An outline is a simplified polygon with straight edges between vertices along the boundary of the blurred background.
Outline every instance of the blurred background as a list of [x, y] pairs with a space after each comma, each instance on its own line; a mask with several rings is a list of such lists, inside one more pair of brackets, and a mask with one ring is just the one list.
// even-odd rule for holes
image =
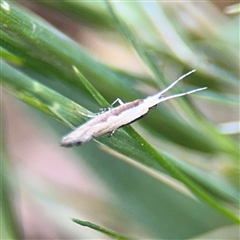
[[[100, 107], [70, 67], [74, 64], [104, 97], [111, 103], [118, 97], [125, 102], [148, 96], [155, 93], [191, 69], [198, 70], [184, 81], [172, 93], [207, 86], [208, 90], [182, 100], [174, 100], [153, 110], [142, 120], [131, 126], [158, 151], [161, 156], [171, 156], [176, 166], [205, 189], [226, 208], [238, 216], [239, 212], [239, 68], [239, 5], [233, 5], [239, 1], [169, 2], [112, 2], [112, 6], [119, 19], [123, 20], [129, 28], [123, 28], [116, 22], [105, 2], [34, 1], [1, 1], [1, 10], [4, 16], [1, 20], [1, 57], [16, 71], [59, 93], [93, 112], [97, 112]], [[139, 153], [136, 144], [125, 140], [124, 129], [109, 139], [106, 137], [99, 143], [92, 141], [82, 146], [69, 149], [59, 147], [61, 137], [72, 130], [48, 112], [54, 110], [74, 125], [80, 121], [75, 111], [67, 108], [69, 101], [64, 106], [46, 102], [44, 96], [35, 83], [24, 92], [17, 84], [9, 82], [2, 67], [1, 107], [2, 205], [2, 239], [107, 239], [106, 235], [72, 222], [71, 217], [86, 220], [133, 238], [148, 239], [239, 239], [238, 227], [233, 220], [198, 198], [185, 186], [161, 166], [162, 170], [144, 165], [144, 156], [141, 164], [135, 161]], [[48, 104], [49, 109], [41, 109], [41, 102]], [[33, 100], [38, 93], [40, 101]], [[33, 25], [30, 32], [28, 23]], [[135, 158], [130, 154], [136, 151]]]

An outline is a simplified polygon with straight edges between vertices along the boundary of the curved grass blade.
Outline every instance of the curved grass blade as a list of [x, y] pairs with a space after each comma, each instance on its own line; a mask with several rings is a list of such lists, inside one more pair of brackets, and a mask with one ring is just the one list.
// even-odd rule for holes
[[[201, 197], [217, 207], [218, 204], [214, 203], [215, 202], [210, 199], [212, 198], [208, 196], [199, 187], [199, 191], [195, 192], [193, 189], [197, 190], [195, 183], [192, 182], [179, 171], [174, 166], [174, 165], [168, 163], [171, 158], [170, 156], [168, 161], [163, 161], [159, 162], [160, 165], [164, 164], [164, 165], [169, 172], [170, 173], [171, 173], [181, 181], [185, 183], [193, 192], [197, 193], [197, 195]], [[136, 141], [137, 141], [139, 145], [143, 148], [145, 148], [145, 151], [151, 151], [153, 155], [154, 154], [156, 155], [157, 154], [155, 150], [148, 143], [148, 142], [143, 139], [131, 126], [127, 126], [126, 128], [125, 126], [125, 131]], [[105, 104], [107, 102], [106, 101], [102, 95], [95, 89], [93, 85], [91, 85], [89, 81], [75, 68], [74, 69], [75, 71], [83, 82], [84, 82], [84, 84], [97, 101], [101, 104]], [[236, 199], [236, 193], [232, 192], [227, 193], [232, 196], [233, 199]], [[219, 193], [222, 191], [219, 187]]]
[[76, 74], [82, 82], [84, 85], [94, 98], [99, 104], [99, 105], [103, 107], [105, 106], [109, 106], [109, 104], [105, 98], [100, 94], [99, 93], [93, 86], [83, 75], [74, 65], [73, 68]]
[[96, 230], [109, 236], [109, 237], [113, 237], [114, 239], [123, 240], [130, 240], [134, 238], [130, 238], [122, 235], [118, 233], [105, 228], [101, 227], [97, 225], [87, 221], [83, 221], [79, 219], [73, 218], [70, 219], [77, 224], [81, 225], [82, 226], [88, 227], [94, 230]]

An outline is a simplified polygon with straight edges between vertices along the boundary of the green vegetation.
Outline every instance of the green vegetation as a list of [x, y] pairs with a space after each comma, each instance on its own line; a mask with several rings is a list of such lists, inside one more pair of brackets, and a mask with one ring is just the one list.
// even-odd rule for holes
[[[35, 192], [22, 179], [21, 175], [14, 177], [14, 161], [10, 161], [12, 154], [3, 134], [1, 146], [3, 164], [1, 170], [2, 206], [3, 238], [16, 239], [22, 237], [18, 226], [25, 227], [14, 208], [11, 199], [15, 198], [18, 190], [17, 181], [21, 182], [27, 194], [39, 204], [44, 197], [48, 200], [39, 205], [48, 212], [54, 202], [58, 205], [57, 215], [53, 210], [51, 221], [61, 229], [69, 225], [69, 219], [61, 217], [58, 213], [65, 212], [65, 207], [70, 208], [74, 222], [91, 228], [117, 239], [139, 238], [176, 239], [207, 237], [210, 231], [224, 231], [226, 225], [232, 226], [239, 224], [239, 146], [237, 128], [231, 135], [219, 130], [218, 123], [222, 121], [214, 107], [221, 109], [221, 113], [227, 115], [230, 108], [234, 112], [239, 111], [239, 19], [237, 15], [227, 16], [206, 1], [202, 5], [187, 3], [128, 2], [120, 3], [99, 2], [43, 1], [33, 4], [69, 20], [69, 29], [72, 22], [76, 23], [95, 34], [137, 53], [151, 74], [151, 77], [125, 71], [98, 61], [88, 51], [44, 20], [18, 3], [0, 0], [1, 20], [1, 83], [3, 91], [25, 102], [34, 116], [29, 122], [37, 118], [59, 138], [87, 120], [87, 116], [101, 107], [106, 107], [118, 97], [126, 102], [145, 97], [158, 91], [190, 69], [198, 70], [173, 89], [173, 93], [206, 86], [207, 90], [188, 97], [173, 100], [169, 103], [160, 105], [136, 124], [119, 129], [111, 138], [105, 135], [83, 146], [64, 150], [75, 154], [78, 161], [73, 163], [81, 169], [83, 163], [90, 169], [94, 180], [101, 179], [100, 184], [110, 191], [111, 200], [96, 199], [94, 204], [88, 201], [83, 204], [94, 212], [99, 208], [104, 209], [88, 216], [92, 223], [99, 222], [103, 228], [91, 223], [80, 220], [81, 216], [86, 216], [86, 209], [76, 206], [77, 199], [66, 200], [38, 193], [37, 183]], [[79, 226], [79, 238], [86, 237]], [[8, 134], [3, 120], [2, 127], [4, 134]], [[65, 236], [69, 234], [67, 229], [60, 232]], [[88, 235], [95, 234], [95, 230], [88, 230]], [[30, 180], [33, 173], [26, 171]], [[58, 195], [56, 188], [53, 195]], [[216, 164], [221, 167], [213, 169]], [[34, 177], [31, 181], [34, 186]]]

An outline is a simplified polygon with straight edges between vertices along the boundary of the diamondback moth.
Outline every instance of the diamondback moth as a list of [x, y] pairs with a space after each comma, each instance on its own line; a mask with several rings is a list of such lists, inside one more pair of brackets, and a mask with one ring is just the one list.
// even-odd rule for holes
[[[114, 132], [119, 128], [132, 123], [147, 114], [149, 110], [157, 106], [159, 103], [175, 98], [201, 91], [206, 89], [206, 87], [195, 89], [190, 91], [169, 96], [166, 97], [163, 95], [180, 81], [195, 71], [193, 70], [183, 75], [175, 81], [162, 91], [155, 94], [144, 99], [138, 99], [134, 101], [126, 103], [123, 103], [119, 98], [114, 101], [111, 106], [108, 110], [95, 116], [95, 117], [88, 121], [84, 124], [78, 127], [66, 136], [62, 138], [61, 145], [65, 147], [70, 147], [76, 145], [81, 145], [93, 139], [109, 132], [110, 132], [112, 136]], [[116, 107], [112, 106], [118, 102], [120, 105]]]

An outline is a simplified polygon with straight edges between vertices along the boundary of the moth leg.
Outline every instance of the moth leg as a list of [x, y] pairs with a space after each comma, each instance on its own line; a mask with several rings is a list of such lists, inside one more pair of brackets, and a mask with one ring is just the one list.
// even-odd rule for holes
[[109, 136], [109, 138], [113, 136], [116, 130], [114, 130], [109, 134], [108, 138]]
[[124, 102], [119, 98], [118, 98], [109, 106], [111, 107], [102, 108], [98, 109], [101, 111], [97, 114], [100, 114], [107, 111], [111, 110], [113, 108], [114, 104], [118, 102], [120, 106], [121, 105], [124, 105]]
[[116, 102], [117, 103], [118, 101], [119, 105], [124, 105], [124, 102], [119, 98], [118, 98], [111, 104], [112, 108]]

